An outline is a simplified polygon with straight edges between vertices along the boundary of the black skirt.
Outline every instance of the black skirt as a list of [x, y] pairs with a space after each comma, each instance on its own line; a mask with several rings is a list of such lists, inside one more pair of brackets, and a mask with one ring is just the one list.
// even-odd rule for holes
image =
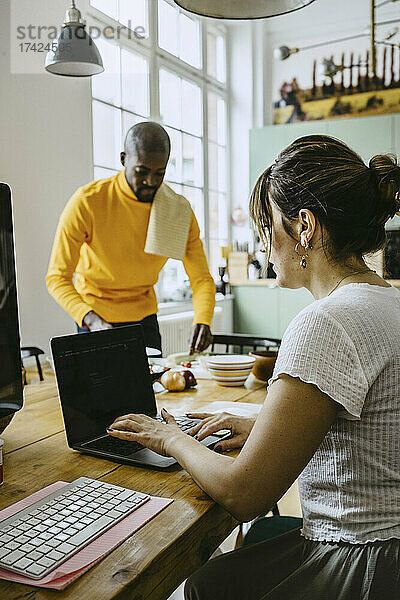
[[362, 544], [353, 544], [342, 542], [323, 542], [307, 540], [300, 535], [300, 530], [296, 529], [272, 539], [238, 549], [210, 560], [187, 580], [184, 594], [187, 600], [371, 600], [400, 600], [400, 539]]

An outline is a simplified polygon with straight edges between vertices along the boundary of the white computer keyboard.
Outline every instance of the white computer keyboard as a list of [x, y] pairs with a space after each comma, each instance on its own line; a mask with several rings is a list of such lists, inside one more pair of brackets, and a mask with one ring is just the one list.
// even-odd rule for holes
[[84, 477], [81, 477], [10, 517], [0, 522], [0, 567], [36, 579], [41, 579], [95, 538], [132, 512], [148, 500], [149, 496], [132, 490]]

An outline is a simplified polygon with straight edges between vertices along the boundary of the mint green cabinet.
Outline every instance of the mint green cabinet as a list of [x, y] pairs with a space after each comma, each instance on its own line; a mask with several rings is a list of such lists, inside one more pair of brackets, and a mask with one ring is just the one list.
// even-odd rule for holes
[[250, 189], [254, 184], [257, 178], [267, 167], [273, 163], [280, 151], [297, 138], [305, 135], [318, 134], [327, 134], [342, 140], [357, 152], [367, 161], [375, 154], [391, 152], [400, 154], [400, 114], [394, 114], [371, 117], [348, 118], [281, 125], [273, 125], [257, 129], [250, 130]]
[[314, 299], [312, 295], [304, 288], [297, 290], [282, 289], [278, 287], [270, 287], [262, 285], [245, 285], [241, 286], [233, 286], [232, 291], [234, 298], [234, 332], [277, 338], [281, 338], [291, 319]]
[[[397, 155], [398, 163], [400, 163], [400, 114], [392, 115], [393, 126], [392, 133], [392, 151]], [[388, 228], [400, 228], [400, 216], [395, 216], [388, 224]]]
[[327, 134], [327, 122], [311, 122], [307, 123], [299, 123], [288, 125], [275, 125], [257, 129], [250, 130], [250, 189], [252, 188], [260, 174], [273, 163], [280, 152], [297, 138], [304, 135], [319, 134]]

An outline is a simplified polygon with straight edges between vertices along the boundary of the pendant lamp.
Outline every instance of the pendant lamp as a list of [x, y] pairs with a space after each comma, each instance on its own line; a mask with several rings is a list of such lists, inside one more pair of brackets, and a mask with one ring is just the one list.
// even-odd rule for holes
[[82, 20], [80, 11], [76, 8], [74, 0], [72, 0], [72, 7], [66, 11], [65, 20], [61, 31], [55, 43], [56, 47], [55, 51], [49, 51], [46, 57], [45, 68], [50, 73], [63, 76], [76, 77], [86, 77], [101, 73], [104, 69], [101, 56], [97, 47], [92, 39], [85, 29], [85, 24]]
[[314, 2], [314, 0], [209, 0], [175, 0], [175, 4], [188, 11], [203, 16], [225, 19], [250, 19], [265, 18], [285, 14], [302, 8]]

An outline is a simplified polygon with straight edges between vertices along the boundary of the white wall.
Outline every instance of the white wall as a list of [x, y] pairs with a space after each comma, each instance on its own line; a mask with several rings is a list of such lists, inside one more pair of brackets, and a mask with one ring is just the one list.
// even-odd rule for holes
[[[68, 198], [77, 187], [86, 183], [92, 179], [91, 104], [90, 81], [56, 77], [46, 73], [38, 74], [10, 74], [10, 0], [2, 0], [0, 4], [0, 130], [1, 134], [0, 163], [0, 180], [11, 184], [14, 196], [14, 211], [21, 337], [23, 345], [37, 345], [47, 350], [50, 336], [74, 331], [72, 321], [46, 292], [45, 277], [52, 241], [58, 218]], [[61, 24], [67, 4], [64, 0], [35, 0], [38, 10], [56, 25]]]

